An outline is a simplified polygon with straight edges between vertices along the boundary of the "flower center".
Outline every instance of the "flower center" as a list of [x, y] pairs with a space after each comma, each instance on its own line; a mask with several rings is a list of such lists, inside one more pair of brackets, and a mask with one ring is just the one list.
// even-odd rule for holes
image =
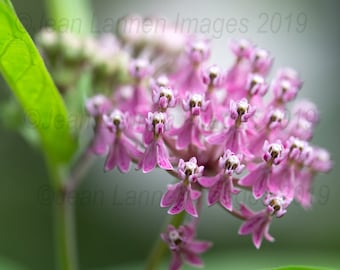
[[249, 107], [249, 105], [247, 101], [246, 100], [243, 100], [239, 101], [239, 102], [237, 106], [237, 112], [239, 116], [241, 116], [247, 112]]
[[280, 154], [281, 155], [283, 148], [282, 150], [282, 145], [276, 143], [272, 143], [274, 144], [271, 144], [269, 148], [269, 152], [272, 158], [273, 159], [277, 158]]
[[239, 165], [240, 162], [238, 157], [235, 155], [230, 155], [227, 159], [225, 163], [225, 169], [230, 170], [236, 170]]

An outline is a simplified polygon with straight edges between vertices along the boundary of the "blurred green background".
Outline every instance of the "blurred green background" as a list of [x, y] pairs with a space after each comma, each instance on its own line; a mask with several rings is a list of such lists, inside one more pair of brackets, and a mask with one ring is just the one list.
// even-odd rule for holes
[[[212, 62], [227, 68], [232, 62], [232, 57], [227, 47], [228, 39], [244, 37], [269, 50], [275, 57], [274, 70], [281, 66], [292, 66], [300, 72], [305, 84], [298, 98], [307, 97], [318, 104], [321, 114], [321, 121], [316, 130], [313, 142], [330, 150], [335, 167], [331, 173], [318, 176], [313, 189], [314, 201], [312, 209], [306, 211], [296, 204], [291, 206], [286, 216], [273, 222], [271, 232], [276, 239], [275, 243], [264, 242], [260, 252], [254, 248], [249, 236], [241, 237], [236, 234], [240, 223], [217, 207], [204, 208], [199, 225], [199, 238], [214, 241], [214, 248], [204, 256], [208, 269], [227, 269], [256, 269], [291, 264], [312, 264], [340, 268], [340, 187], [338, 162], [340, 151], [338, 110], [339, 106], [340, 60], [338, 53], [340, 38], [339, 25], [340, 21], [338, 1], [236, 1], [155, 1], [119, 1], [100, 0], [92, 2], [93, 27], [91, 31], [103, 32], [106, 24], [128, 14], [157, 15], [174, 21], [189, 18], [201, 20], [208, 18], [213, 23], [219, 20], [229, 21], [229, 28], [222, 29], [218, 22], [210, 27], [205, 34], [212, 39], [213, 49]], [[159, 207], [159, 199], [166, 186], [172, 179], [165, 174], [157, 171], [146, 175], [133, 171], [125, 176], [117, 172], [103, 173], [103, 159], [98, 158], [86, 177], [75, 197], [78, 247], [81, 269], [122, 269], [123, 265], [128, 269], [146, 257], [166, 216], [166, 210]], [[57, 203], [49, 193], [47, 175], [41, 154], [28, 145], [18, 134], [5, 130], [1, 125], [0, 134], [0, 267], [8, 270], [12, 260], [18, 265], [18, 269], [54, 269], [52, 214], [52, 203]], [[32, 36], [48, 22], [43, 0], [12, 0], [17, 13]], [[11, 94], [1, 77], [0, 102], [5, 101]], [[255, 204], [250, 195], [240, 196], [251, 205]], [[279, 25], [278, 16], [282, 19]]]

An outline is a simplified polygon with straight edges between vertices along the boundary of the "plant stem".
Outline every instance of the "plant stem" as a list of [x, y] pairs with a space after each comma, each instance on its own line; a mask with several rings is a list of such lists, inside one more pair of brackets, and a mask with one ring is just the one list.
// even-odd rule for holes
[[[160, 237], [158, 234], [158, 238], [155, 242], [147, 261], [145, 269], [148, 270], [152, 270], [157, 269], [157, 268], [160, 264], [167, 250], [167, 246], [164, 242]], [[185, 212], [184, 211], [176, 215], [172, 216], [171, 216], [169, 220], [168, 218], [166, 224], [163, 225], [162, 230], [163, 231], [165, 231], [168, 224], [172, 224], [173, 226], [177, 227], [182, 224], [183, 221], [185, 216]]]
[[78, 159], [76, 164], [71, 170], [69, 177], [64, 181], [57, 181], [63, 184], [62, 186], [56, 189], [53, 203], [55, 212], [54, 220], [55, 232], [55, 243], [57, 243], [57, 269], [70, 270], [74, 270], [78, 269], [77, 253], [76, 234], [75, 230], [74, 209], [75, 192], [83, 176], [89, 167], [92, 160], [90, 155], [86, 150]]
[[73, 198], [65, 194], [64, 190], [60, 190], [55, 192], [55, 199], [53, 203], [54, 208], [55, 212], [54, 220], [55, 230], [55, 241], [57, 244], [57, 262], [58, 269], [69, 270], [74, 270], [78, 269], [77, 260], [76, 243], [75, 239], [74, 220], [74, 215]]

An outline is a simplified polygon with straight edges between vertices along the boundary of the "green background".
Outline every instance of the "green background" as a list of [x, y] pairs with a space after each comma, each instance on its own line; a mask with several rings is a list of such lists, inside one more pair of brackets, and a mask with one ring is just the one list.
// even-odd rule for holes
[[[228, 1], [105, 1], [93, 1], [93, 22], [97, 22], [90, 31], [103, 32], [106, 24], [132, 12], [144, 15], [158, 15], [175, 21], [187, 18], [197, 19], [200, 26], [205, 17], [213, 23], [220, 19], [235, 21], [239, 27], [242, 21], [247, 27], [221, 30], [219, 26], [208, 30], [213, 46], [212, 63], [217, 63], [226, 68], [232, 63], [232, 57], [227, 48], [228, 39], [243, 37], [248, 38], [260, 46], [269, 49], [275, 57], [274, 70], [281, 66], [292, 66], [300, 72], [305, 84], [298, 98], [307, 97], [319, 105], [322, 120], [316, 129], [313, 142], [330, 150], [335, 164], [331, 173], [317, 177], [314, 187], [314, 203], [312, 209], [306, 211], [296, 204], [290, 207], [286, 216], [273, 222], [271, 232], [276, 239], [275, 243], [264, 242], [259, 252], [254, 248], [249, 236], [241, 237], [236, 234], [240, 223], [217, 207], [204, 208], [199, 226], [199, 238], [214, 241], [214, 248], [204, 256], [208, 269], [224, 268], [237, 269], [248, 269], [265, 268], [287, 264], [305, 264], [327, 266], [340, 269], [340, 195], [339, 169], [337, 163], [339, 156], [339, 107], [340, 63], [338, 53], [340, 39], [339, 30], [339, 8], [336, 1], [242, 1], [232, 3]], [[75, 197], [78, 246], [81, 269], [121, 269], [122, 265], [133, 265], [145, 259], [166, 216], [166, 210], [159, 207], [159, 199], [166, 186], [172, 180], [166, 174], [158, 171], [146, 175], [132, 170], [128, 175], [122, 175], [118, 172], [103, 173], [103, 158], [97, 158]], [[18, 134], [5, 130], [1, 125], [0, 134], [0, 255], [4, 265], [14, 261], [25, 269], [54, 269], [53, 233], [52, 224], [52, 203], [57, 203], [49, 191], [47, 175], [41, 154], [28, 145]], [[43, 0], [13, 0], [13, 4], [24, 25], [33, 36], [39, 29], [48, 23]], [[307, 16], [307, 27], [301, 34], [297, 31], [294, 19], [301, 12]], [[277, 34], [270, 27], [270, 20], [276, 12], [283, 18]], [[0, 97], [2, 102], [11, 94], [0, 77]], [[260, 13], [267, 13], [269, 20], [266, 24], [267, 33], [259, 33], [259, 28], [264, 21]], [[292, 13], [292, 21], [289, 29], [285, 17]], [[256, 203], [250, 197], [241, 195], [251, 205]], [[8, 265], [2, 269], [10, 269]]]

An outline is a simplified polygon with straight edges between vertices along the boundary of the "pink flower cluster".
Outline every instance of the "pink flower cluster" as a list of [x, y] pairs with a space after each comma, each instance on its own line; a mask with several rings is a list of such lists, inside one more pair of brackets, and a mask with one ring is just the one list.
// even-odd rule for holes
[[[282, 217], [294, 199], [306, 208], [311, 206], [312, 200], [311, 187], [316, 173], [329, 171], [333, 165], [327, 151], [310, 143], [315, 125], [319, 120], [319, 114], [314, 104], [308, 101], [297, 102], [291, 112], [286, 105], [295, 99], [302, 86], [302, 81], [297, 72], [290, 68], [281, 68], [269, 82], [267, 76], [274, 60], [269, 52], [245, 40], [232, 41], [230, 47], [235, 59], [234, 63], [229, 69], [208, 63], [211, 52], [209, 41], [190, 37], [180, 55], [175, 57], [172, 67], [163, 68], [162, 57], [141, 57], [129, 60], [130, 83], [114, 89], [110, 96], [98, 95], [87, 100], [86, 109], [95, 122], [94, 135], [90, 149], [96, 155], [106, 155], [105, 170], [109, 171], [117, 167], [121, 172], [127, 173], [133, 162], [143, 173], [147, 173], [159, 167], [175, 177], [177, 181], [168, 185], [159, 205], [168, 209], [168, 214], [175, 215], [185, 211], [194, 221], [176, 228], [171, 224], [161, 238], [168, 244], [173, 256], [170, 269], [179, 269], [184, 260], [196, 266], [202, 265], [199, 255], [210, 247], [209, 243], [194, 240], [195, 226], [200, 216], [203, 194], [207, 192], [207, 202], [209, 206], [217, 204], [243, 221], [239, 231], [240, 235], [251, 234], [255, 247], [259, 248], [263, 238], [273, 241], [268, 231], [273, 217]], [[252, 191], [254, 199], [263, 201], [264, 209], [255, 213], [246, 206], [246, 201], [237, 206], [234, 199], [240, 192]]]

